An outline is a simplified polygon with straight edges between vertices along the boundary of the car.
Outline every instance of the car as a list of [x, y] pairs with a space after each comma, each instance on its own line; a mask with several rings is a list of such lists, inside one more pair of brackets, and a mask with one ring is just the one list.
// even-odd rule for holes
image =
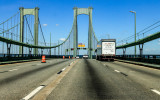
[[79, 59], [79, 56], [77, 56], [76, 59]]

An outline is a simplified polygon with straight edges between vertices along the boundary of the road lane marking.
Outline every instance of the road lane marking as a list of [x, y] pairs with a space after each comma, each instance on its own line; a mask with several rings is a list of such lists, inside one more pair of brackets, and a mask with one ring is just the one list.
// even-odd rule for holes
[[113, 71], [120, 73], [120, 71], [116, 70]]
[[128, 75], [124, 73], [117, 70], [114, 70], [115, 72], [120, 73], [125, 76], [129, 76]]
[[122, 75], [127, 76], [128, 76], [128, 75], [122, 72], [120, 72]]
[[152, 89], [150, 90], [154, 92], [159, 95], [160, 95], [160, 92], [158, 90]]
[[67, 68], [63, 68], [62, 71], [63, 71]]
[[72, 68], [79, 60], [76, 60], [72, 65], [72, 66], [67, 67], [65, 71], [61, 74], [53, 81], [51, 82], [44, 88], [33, 97], [32, 100], [46, 100], [47, 96], [53, 91], [63, 78]]
[[71, 66], [73, 62], [71, 62], [70, 64]]
[[[64, 68], [57, 73], [57, 74], [61, 74], [66, 68]], [[74, 62], [71, 62], [70, 65], [67, 66], [67, 67], [72, 65]]]
[[14, 71], [19, 69], [12, 69], [8, 71]]
[[39, 86], [39, 87], [32, 91], [32, 92], [22, 99], [23, 100], [28, 100], [32, 97], [44, 87], [45, 86]]
[[63, 71], [60, 71], [56, 74], [59, 74]]
[[64, 68], [57, 73], [57, 74], [61, 74], [66, 68]]

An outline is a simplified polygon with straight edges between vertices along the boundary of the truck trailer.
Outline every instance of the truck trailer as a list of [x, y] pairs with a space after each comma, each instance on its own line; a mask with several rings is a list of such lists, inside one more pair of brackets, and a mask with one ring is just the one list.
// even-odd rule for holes
[[98, 42], [97, 47], [96, 59], [99, 60], [103, 60], [114, 61], [114, 59], [116, 55], [116, 39], [102, 39]]

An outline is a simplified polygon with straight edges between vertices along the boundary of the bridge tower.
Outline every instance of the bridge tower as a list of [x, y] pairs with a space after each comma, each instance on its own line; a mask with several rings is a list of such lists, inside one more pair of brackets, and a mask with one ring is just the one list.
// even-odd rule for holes
[[[39, 18], [38, 20], [39, 16], [39, 9], [40, 8], [36, 7], [33, 9], [26, 9], [22, 7], [19, 8], [20, 12], [20, 42], [24, 42], [24, 16], [27, 15], [34, 15], [34, 45], [38, 46], [38, 32]], [[20, 46], [19, 50], [19, 54], [23, 54], [23, 46]], [[34, 48], [34, 54], [38, 54], [38, 49], [36, 48]]]
[[92, 7], [86, 8], [79, 8], [75, 7], [73, 8], [74, 12], [74, 24], [73, 22], [74, 28], [73, 43], [73, 49], [74, 47], [73, 56], [74, 57], [78, 56], [77, 55], [78, 40], [77, 23], [77, 16], [83, 14], [85, 14], [89, 16], [89, 23], [88, 38], [88, 50], [89, 58], [92, 59], [92, 10], [93, 8]]

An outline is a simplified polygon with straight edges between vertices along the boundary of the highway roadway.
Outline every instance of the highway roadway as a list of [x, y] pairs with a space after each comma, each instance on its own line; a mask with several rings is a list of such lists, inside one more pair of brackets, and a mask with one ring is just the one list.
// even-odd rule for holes
[[[117, 61], [113, 62], [100, 61], [87, 59], [67, 60], [69, 59], [54, 59], [52, 60], [48, 60], [47, 63], [40, 63], [40, 61], [37, 61], [25, 63], [13, 64], [0, 66], [0, 100], [27, 100], [27, 98], [34, 100], [160, 100], [160, 70], [137, 65], [129, 64]], [[39, 92], [37, 87], [42, 87]], [[38, 92], [34, 94], [35, 88]], [[31, 97], [32, 93], [35, 95]]]
[[11, 64], [7, 65], [1, 65], [0, 68], [0, 100], [19, 100], [23, 98], [27, 95], [33, 90], [39, 86], [42, 85], [47, 84], [47, 82], [48, 78], [56, 76], [58, 72], [62, 69], [68, 64], [71, 62], [72, 62], [72, 60], [54, 59], [52, 60], [47, 60], [47, 63], [41, 63], [41, 61], [37, 61], [24, 63]]

